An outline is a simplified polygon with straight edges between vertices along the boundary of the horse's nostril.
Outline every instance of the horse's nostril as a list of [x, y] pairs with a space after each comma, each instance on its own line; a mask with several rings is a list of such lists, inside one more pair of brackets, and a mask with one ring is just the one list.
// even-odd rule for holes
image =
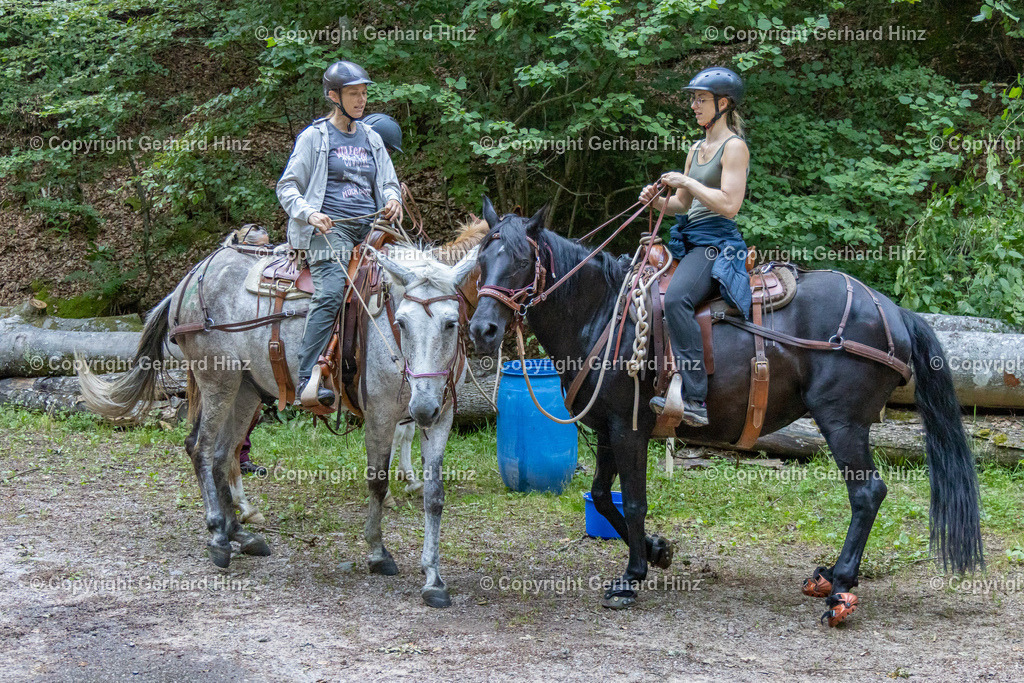
[[494, 338], [496, 336], [498, 329], [496, 323], [488, 323], [485, 329], [484, 334], [485, 338], [490, 339]]

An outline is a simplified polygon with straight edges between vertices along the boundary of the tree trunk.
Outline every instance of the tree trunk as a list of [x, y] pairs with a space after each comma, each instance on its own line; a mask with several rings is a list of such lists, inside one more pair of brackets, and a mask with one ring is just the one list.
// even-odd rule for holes
[[[937, 330], [936, 334], [947, 356], [946, 364], [951, 372], [958, 399], [964, 407], [975, 406], [989, 408], [1024, 408], [1024, 335], [1001, 333], [969, 331], [947, 331]], [[906, 386], [898, 387], [890, 397], [888, 402], [894, 404], [914, 404], [914, 379]], [[940, 359], [934, 359], [933, 363], [939, 363]]]
[[[924, 430], [919, 418], [915, 416], [908, 419], [892, 419], [872, 426], [870, 441], [872, 449], [881, 452], [887, 461], [921, 464], [926, 460], [924, 446]], [[979, 460], [1012, 467], [1024, 460], [1024, 436], [1017, 434], [1008, 434], [1000, 429], [996, 421], [979, 418], [965, 425], [973, 450]], [[809, 418], [801, 418], [790, 425], [771, 434], [763, 436], [757, 441], [752, 450], [765, 452], [772, 456], [805, 460], [827, 448], [825, 441], [813, 420]], [[690, 439], [686, 445], [700, 445], [743, 453], [747, 452], [726, 445]]]

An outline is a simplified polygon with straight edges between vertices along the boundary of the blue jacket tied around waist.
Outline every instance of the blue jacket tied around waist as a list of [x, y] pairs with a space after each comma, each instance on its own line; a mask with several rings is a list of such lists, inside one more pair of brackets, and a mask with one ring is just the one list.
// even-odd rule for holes
[[667, 246], [674, 258], [680, 259], [692, 249], [714, 247], [718, 252], [712, 267], [712, 277], [718, 281], [723, 298], [742, 313], [745, 319], [750, 320], [751, 316], [752, 299], [748, 274], [745, 266], [747, 247], [734, 221], [718, 215], [711, 216], [689, 226], [687, 214], [676, 214], [676, 223], [671, 227], [670, 238]]

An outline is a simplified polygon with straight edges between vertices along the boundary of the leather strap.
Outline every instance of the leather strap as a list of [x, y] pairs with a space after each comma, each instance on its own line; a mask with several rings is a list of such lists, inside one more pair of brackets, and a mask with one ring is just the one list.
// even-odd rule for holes
[[615, 317], [614, 313], [611, 318], [586, 358], [583, 365], [577, 373], [567, 392], [563, 403], [571, 416], [573, 413], [572, 406], [579, 391], [585, 379], [591, 371], [591, 364], [595, 358], [600, 357], [601, 351], [607, 343], [609, 334], [613, 328]]
[[895, 370], [908, 382], [912, 374], [910, 367], [905, 363], [897, 358], [889, 356], [886, 352], [856, 341], [844, 340], [836, 344], [824, 341], [809, 340], [803, 339], [761, 326], [749, 323], [742, 319], [724, 315], [714, 316], [714, 321], [721, 321], [755, 334], [786, 344], [804, 348], [819, 350], [845, 351], [885, 365]]
[[[295, 389], [288, 367], [284, 344], [280, 337], [280, 319], [276, 319], [271, 324], [270, 339], [268, 343], [268, 352], [271, 365], [278, 388], [279, 410], [283, 410], [294, 401]], [[286, 292], [279, 290], [274, 298], [273, 313], [277, 314], [281, 312]]]
[[[738, 440], [734, 445], [739, 448], [748, 449], [752, 447], [757, 440], [763, 428], [767, 405], [769, 385], [769, 365], [765, 353], [764, 336], [754, 334], [755, 355], [751, 360], [751, 380], [746, 418], [743, 430]], [[762, 312], [763, 304], [759, 301], [755, 301], [752, 306], [753, 323], [760, 327], [762, 323]], [[761, 277], [763, 286], [763, 274]]]
[[305, 316], [308, 312], [308, 308], [284, 310], [279, 312], [245, 321], [238, 322], [207, 325], [206, 322], [187, 323], [174, 326], [169, 333], [171, 340], [180, 335], [215, 330], [227, 332], [239, 332], [246, 331], [278, 321], [297, 316]]

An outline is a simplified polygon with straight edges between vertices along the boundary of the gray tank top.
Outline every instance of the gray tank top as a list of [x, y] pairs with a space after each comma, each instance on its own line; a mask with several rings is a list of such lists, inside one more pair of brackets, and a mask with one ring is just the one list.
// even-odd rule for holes
[[[729, 140], [741, 137], [737, 135], [732, 135], [721, 144], [715, 154], [710, 160], [703, 164], [698, 163], [700, 145], [706, 140], [700, 140], [695, 150], [688, 176], [693, 178], [708, 188], [720, 189], [722, 168], [721, 158], [725, 147]], [[702, 204], [695, 196], [687, 213], [689, 225], [691, 225], [710, 216], [717, 214]]]

